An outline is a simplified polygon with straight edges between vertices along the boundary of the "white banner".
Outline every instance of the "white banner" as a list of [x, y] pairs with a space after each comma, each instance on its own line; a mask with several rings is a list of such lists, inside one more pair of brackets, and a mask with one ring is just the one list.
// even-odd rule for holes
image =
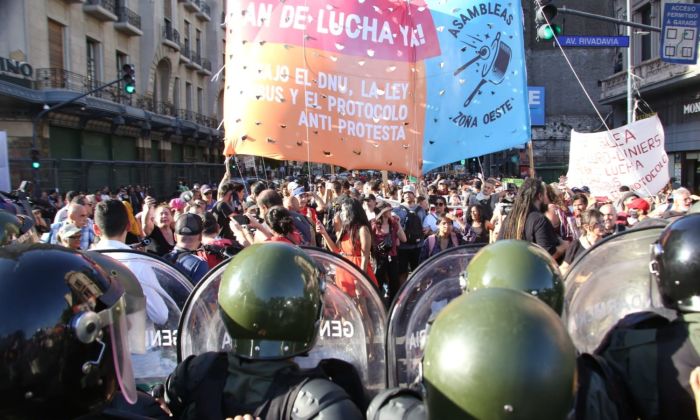
[[7, 133], [6, 131], [0, 131], [0, 191], [4, 191], [7, 192], [11, 191], [9, 164], [8, 154]]
[[567, 183], [570, 188], [588, 186], [593, 196], [606, 196], [615, 200], [620, 197], [619, 187], [624, 185], [644, 195], [652, 195], [658, 193], [669, 182], [668, 159], [665, 149], [665, 137], [663, 127], [658, 117], [654, 116], [631, 124], [608, 131], [596, 133], [579, 133], [572, 130], [571, 137], [569, 169]]

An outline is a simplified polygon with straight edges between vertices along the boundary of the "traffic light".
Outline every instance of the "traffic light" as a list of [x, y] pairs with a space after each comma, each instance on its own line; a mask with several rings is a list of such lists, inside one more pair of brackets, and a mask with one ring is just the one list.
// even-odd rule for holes
[[124, 83], [124, 91], [128, 94], [132, 94], [136, 91], [135, 85], [135, 81], [136, 77], [135, 72], [135, 68], [133, 64], [124, 64], [122, 68], [122, 79]]
[[551, 40], [556, 36], [562, 33], [562, 28], [558, 25], [551, 22], [557, 14], [557, 7], [551, 3], [551, 0], [536, 0], [535, 3], [535, 20], [537, 32], [537, 40], [542, 40], [547, 41]]
[[41, 165], [39, 153], [39, 150], [35, 149], [31, 149], [31, 164], [33, 169], [39, 169]]

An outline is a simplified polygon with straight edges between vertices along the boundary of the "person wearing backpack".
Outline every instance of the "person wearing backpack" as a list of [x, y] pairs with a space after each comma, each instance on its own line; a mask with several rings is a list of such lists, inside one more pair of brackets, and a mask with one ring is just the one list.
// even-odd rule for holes
[[[399, 245], [398, 252], [398, 259], [399, 287], [404, 283], [408, 276], [409, 272], [415, 270], [419, 264], [419, 257], [427, 229], [423, 229], [423, 221], [426, 216], [425, 210], [417, 204], [415, 192], [415, 188], [411, 185], [405, 185], [402, 189], [402, 204], [392, 210], [399, 218], [400, 224], [406, 236], [407, 241]], [[393, 299], [394, 295], [398, 290], [390, 290], [390, 298]]]
[[421, 263], [432, 256], [446, 249], [459, 246], [461, 243], [459, 236], [453, 230], [453, 222], [448, 216], [441, 216], [439, 219], [438, 228], [438, 232], [427, 237], [422, 246], [419, 258], [419, 262]]

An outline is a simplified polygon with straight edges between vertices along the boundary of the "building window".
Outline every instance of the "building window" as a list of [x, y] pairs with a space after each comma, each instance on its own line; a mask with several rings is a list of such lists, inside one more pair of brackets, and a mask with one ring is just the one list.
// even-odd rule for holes
[[201, 31], [198, 29], [196, 29], [195, 48], [196, 54], [200, 56], [201, 56]]
[[188, 82], [186, 82], [186, 93], [185, 91], [186, 97], [186, 110], [188, 111], [192, 111], [192, 84]]
[[124, 65], [126, 64], [130, 64], [128, 61], [128, 55], [117, 50], [116, 55], [116, 73], [120, 78], [122, 75], [122, 70]]
[[180, 106], [180, 79], [181, 78], [177, 77], [174, 79], [173, 94], [173, 101], [175, 108], [179, 108]]
[[203, 89], [201, 88], [197, 88], [197, 105], [198, 113], [203, 114], [204, 114], [203, 93]]
[[187, 50], [190, 50], [190, 24], [186, 19], [184, 22], [184, 28], [183, 39], [184, 45]]
[[172, 18], [172, 7], [171, 0], [164, 0], [163, 3], [164, 9], [163, 7], [164, 12], [164, 16], [166, 19], [166, 21], [170, 21]]
[[87, 38], [86, 43], [86, 63], [87, 65], [86, 72], [88, 83], [88, 89], [91, 90], [97, 87], [100, 73], [99, 62], [99, 43], [93, 39]]
[[64, 69], [65, 58], [64, 39], [65, 27], [56, 21], [49, 19], [48, 22], [49, 36], [48, 40], [49, 50], [49, 68]]

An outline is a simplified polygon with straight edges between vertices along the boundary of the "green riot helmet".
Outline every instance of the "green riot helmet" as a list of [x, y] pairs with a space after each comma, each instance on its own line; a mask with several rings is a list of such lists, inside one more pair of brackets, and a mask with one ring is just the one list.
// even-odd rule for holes
[[422, 366], [428, 416], [430, 420], [463, 418], [484, 419], [565, 419], [572, 408], [575, 384], [576, 352], [572, 342], [558, 316], [540, 300], [520, 291], [498, 288], [487, 288], [463, 295], [449, 303], [438, 315], [428, 332]]
[[663, 230], [657, 242], [652, 245], [652, 252], [650, 266], [650, 270], [658, 285], [665, 306], [669, 308], [695, 312], [700, 312], [700, 214], [689, 214], [674, 221]]
[[546, 251], [537, 245], [525, 241], [511, 240], [502, 240], [489, 245], [481, 249], [468, 264], [463, 280], [467, 293], [484, 288], [505, 288], [523, 291], [539, 298], [561, 315], [563, 307], [564, 288], [560, 272], [556, 263]]
[[243, 358], [263, 360], [285, 359], [308, 352], [314, 345], [317, 338], [323, 306], [322, 302], [325, 285], [325, 277], [319, 266], [300, 248], [285, 243], [254, 244], [244, 249], [232, 259], [222, 276], [218, 297], [218, 303], [221, 316], [232, 343], [232, 352]]
[[20, 244], [0, 247], [0, 315], [4, 321], [0, 325], [0, 418], [26, 418], [70, 418], [98, 411], [121, 389], [124, 398], [131, 404], [136, 402], [136, 390], [128, 349], [126, 312], [123, 286], [109, 277], [101, 267], [82, 253], [58, 246], [43, 244]]

